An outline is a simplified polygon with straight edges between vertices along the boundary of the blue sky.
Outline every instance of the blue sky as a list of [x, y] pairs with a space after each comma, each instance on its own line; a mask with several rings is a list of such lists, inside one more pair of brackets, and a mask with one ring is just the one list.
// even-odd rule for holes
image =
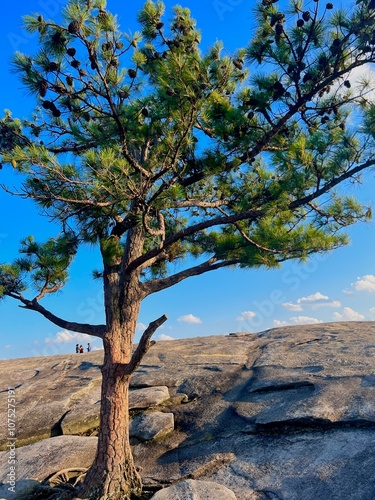
[[[169, 321], [155, 335], [155, 339], [182, 338], [245, 331], [255, 332], [282, 325], [354, 320], [375, 320], [375, 268], [374, 263], [375, 221], [349, 228], [351, 244], [328, 254], [313, 256], [308, 263], [287, 262], [279, 270], [221, 270], [188, 280], [172, 288], [148, 298], [142, 306], [136, 341], [145, 325], [162, 314], [167, 314]], [[95, 349], [101, 347], [100, 340], [71, 332], [63, 331], [35, 313], [21, 309], [15, 301], [8, 299], [0, 303], [0, 359], [73, 352], [76, 342], [86, 345], [90, 340]], [[33, 107], [33, 99], [26, 95], [16, 77], [9, 71], [11, 54], [16, 50], [33, 53], [36, 40], [21, 30], [21, 16], [31, 12], [38, 12], [47, 17], [56, 17], [66, 0], [20, 0], [3, 5], [3, 26], [1, 31], [0, 76], [1, 80], [0, 109], [12, 109], [14, 116], [27, 116]], [[190, 8], [203, 34], [203, 46], [207, 46], [218, 39], [223, 41], [229, 53], [246, 44], [250, 38], [255, 24], [252, 18], [252, 3], [246, 0], [188, 0], [180, 4]], [[68, 285], [56, 296], [43, 300], [43, 305], [67, 320], [97, 323], [103, 323], [102, 295], [100, 283], [91, 280], [91, 269], [98, 267], [96, 249], [87, 248], [76, 257]], [[56, 235], [57, 229], [45, 219], [41, 218], [32, 202], [12, 197], [0, 190], [0, 262], [13, 260], [21, 239], [31, 233], [40, 240]], [[118, 14], [123, 31], [136, 30], [136, 13], [143, 2], [125, 2], [118, 0], [109, 0], [108, 7]], [[374, 207], [375, 187], [375, 171], [371, 170], [363, 178], [362, 185], [345, 186], [346, 193], [351, 191], [365, 203]], [[0, 183], [14, 183], [19, 182], [7, 168], [0, 171]], [[169, 9], [175, 2], [167, 0], [166, 4]]]

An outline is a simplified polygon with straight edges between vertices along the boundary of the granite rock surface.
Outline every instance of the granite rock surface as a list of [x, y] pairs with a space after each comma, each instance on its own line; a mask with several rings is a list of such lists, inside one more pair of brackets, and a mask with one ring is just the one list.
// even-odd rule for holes
[[[375, 322], [348, 322], [277, 328], [257, 334], [246, 333], [159, 342], [150, 350], [132, 379], [133, 402], [142, 392], [154, 391], [155, 400], [143, 405], [138, 399], [134, 407], [133, 426], [140, 434], [142, 421], [147, 422], [149, 411], [173, 414], [173, 425], [162, 439], [140, 438], [133, 440], [133, 451], [136, 462], [142, 468], [143, 482], [151, 487], [174, 485], [186, 480], [211, 481], [230, 489], [238, 500], [286, 499], [291, 500], [314, 500], [318, 498], [368, 500], [375, 496]], [[18, 444], [23, 445], [53, 436], [83, 440], [96, 438], [70, 436], [66, 434], [94, 434], [98, 423], [102, 351], [76, 355], [20, 359], [14, 371], [14, 361], [0, 361], [0, 391], [5, 392], [10, 385], [16, 387]], [[3, 425], [0, 429], [0, 441], [5, 451], [7, 440], [6, 430]], [[0, 453], [0, 462], [5, 462], [7, 451]], [[4, 484], [5, 470], [0, 468], [0, 479]], [[171, 416], [155, 420], [172, 421]]]

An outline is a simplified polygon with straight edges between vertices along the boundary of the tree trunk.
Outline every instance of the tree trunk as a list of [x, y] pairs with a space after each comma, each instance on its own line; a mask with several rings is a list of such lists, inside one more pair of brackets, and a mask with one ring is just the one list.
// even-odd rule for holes
[[128, 399], [130, 375], [125, 372], [123, 364], [112, 362], [116, 348], [111, 344], [119, 342], [114, 335], [113, 342], [105, 340], [105, 358], [102, 370], [102, 395], [100, 417], [100, 428], [98, 438], [98, 446], [95, 459], [89, 471], [79, 492], [79, 497], [99, 500], [129, 500], [133, 494], [140, 494], [142, 486], [141, 479], [136, 470], [129, 441], [129, 428]]
[[142, 296], [139, 286], [139, 272], [126, 274], [126, 263], [138, 256], [143, 247], [142, 228], [136, 228], [129, 232], [124, 255], [122, 259], [123, 271], [119, 276], [119, 266], [121, 259], [117, 262], [110, 259], [109, 263], [103, 254], [104, 270], [103, 280], [104, 288], [104, 302], [106, 317], [106, 332], [103, 339], [104, 351], [104, 361], [102, 369], [102, 382], [99, 435], [97, 452], [93, 464], [87, 474], [79, 493], [79, 498], [94, 500], [128, 500], [141, 493], [142, 487], [141, 479], [135, 468], [129, 437], [129, 406], [128, 402], [130, 378], [135, 365], [132, 361], [133, 340], [140, 308]]

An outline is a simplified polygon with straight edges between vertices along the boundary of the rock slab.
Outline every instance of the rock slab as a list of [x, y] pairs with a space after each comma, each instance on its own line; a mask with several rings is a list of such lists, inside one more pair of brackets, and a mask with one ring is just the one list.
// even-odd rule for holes
[[134, 438], [138, 438], [139, 440], [144, 441], [163, 438], [174, 430], [174, 417], [173, 413], [151, 412], [146, 412], [135, 416], [130, 423], [130, 436]]
[[172, 486], [159, 491], [153, 496], [151, 500], [230, 500], [236, 500], [236, 497], [233, 492], [224, 486], [211, 481], [184, 480]]
[[57, 472], [64, 469], [81, 468], [89, 467], [94, 459], [97, 445], [97, 437], [59, 436], [54, 438], [46, 439], [30, 445], [16, 449], [16, 480], [15, 493], [9, 490], [9, 483], [7, 482], [9, 470], [8, 457], [9, 459], [9, 451], [0, 452], [0, 500], [17, 500], [20, 494], [26, 492], [35, 485], [36, 481], [42, 481]]
[[156, 406], [161, 404], [170, 398], [169, 390], [167, 386], [156, 386], [135, 390], [130, 391], [129, 396], [129, 409], [145, 409]]
[[[159, 342], [149, 351], [132, 379], [131, 392], [161, 392], [162, 398], [153, 400], [160, 411], [174, 415], [174, 431], [159, 439], [133, 442], [133, 452], [136, 464], [141, 466], [144, 484], [154, 487], [188, 480], [211, 481], [225, 486], [235, 494], [237, 500], [264, 500], [268, 499], [309, 500], [323, 499], [336, 500], [368, 500], [375, 497], [375, 322], [349, 322], [278, 328], [257, 334], [248, 333]], [[69, 419], [84, 418], [98, 418], [101, 352], [73, 356], [18, 360], [16, 374], [13, 362], [0, 361], [0, 391], [6, 391], [10, 384], [15, 385], [18, 410], [17, 425], [23, 441], [62, 430]], [[142, 402], [136, 402], [133, 413], [134, 420], [142, 410]], [[3, 425], [0, 434], [5, 444], [7, 436]], [[4, 409], [0, 408], [0, 424], [5, 421]], [[42, 456], [46, 464], [51, 456]], [[82, 427], [91, 425], [87, 420]]]

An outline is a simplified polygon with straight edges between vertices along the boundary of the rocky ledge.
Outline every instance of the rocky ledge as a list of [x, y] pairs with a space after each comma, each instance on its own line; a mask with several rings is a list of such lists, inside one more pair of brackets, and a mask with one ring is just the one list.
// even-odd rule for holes
[[[150, 350], [132, 379], [130, 402], [132, 416], [131, 429], [133, 452], [145, 484], [151, 489], [165, 488], [155, 494], [155, 499], [172, 498], [216, 499], [233, 498], [240, 500], [286, 499], [291, 500], [314, 500], [318, 498], [364, 500], [375, 498], [375, 322], [349, 322], [278, 328], [257, 334], [244, 333], [159, 342]], [[0, 391], [5, 393], [10, 385], [16, 388], [17, 432], [17, 494], [13, 495], [7, 482], [9, 449], [5, 424], [0, 429], [0, 443], [4, 451], [0, 453], [0, 499], [12, 499], [34, 484], [65, 468], [80, 470], [90, 465], [95, 451], [99, 406], [102, 351], [87, 354], [19, 359], [15, 370], [15, 360], [0, 362]], [[0, 421], [5, 423], [5, 408], [0, 408]]]

